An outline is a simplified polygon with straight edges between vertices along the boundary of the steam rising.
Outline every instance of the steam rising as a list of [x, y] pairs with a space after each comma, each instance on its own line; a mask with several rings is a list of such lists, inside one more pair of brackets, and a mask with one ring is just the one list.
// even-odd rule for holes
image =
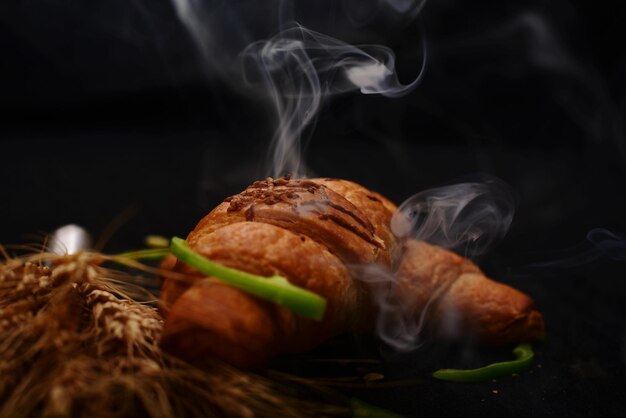
[[[250, 94], [267, 98], [272, 105], [276, 120], [276, 129], [270, 146], [271, 174], [275, 177], [288, 173], [296, 177], [306, 176], [308, 171], [304, 165], [301, 149], [303, 140], [314, 124], [324, 101], [333, 95], [356, 91], [366, 94], [378, 94], [390, 97], [399, 97], [412, 91], [420, 81], [426, 65], [426, 45], [422, 37], [422, 65], [412, 82], [401, 84], [395, 71], [395, 56], [391, 49], [380, 45], [355, 46], [295, 23], [283, 25], [275, 36], [266, 39], [254, 38], [236, 53], [231, 62], [224, 63], [210, 23], [221, 24], [212, 12], [213, 3], [199, 0], [172, 0], [180, 17], [203, 53], [206, 63], [231, 82], [236, 79]], [[466, 253], [477, 254], [484, 252], [494, 240], [503, 236], [507, 231], [513, 217], [513, 200], [506, 187], [495, 179], [481, 183], [465, 183], [428, 190], [414, 195], [400, 206], [392, 221], [392, 231], [401, 239], [414, 238]], [[395, 275], [385, 267], [371, 266], [351, 266], [352, 274], [370, 285], [378, 309], [376, 332], [383, 341], [400, 351], [409, 351], [419, 346], [424, 319], [436, 294], [417, 313], [401, 304], [395, 296]], [[416, 17], [425, 1], [386, 0], [374, 6], [393, 11], [396, 16]], [[233, 31], [251, 34], [249, 28], [235, 27]], [[279, 1], [279, 9], [283, 10], [286, 5]], [[228, 5], [220, 5], [232, 12]]]
[[[364, 94], [379, 94], [389, 97], [397, 97], [409, 93], [419, 82], [426, 64], [426, 49], [422, 39], [423, 64], [413, 81], [405, 85], [400, 83], [395, 71], [395, 56], [388, 47], [377, 45], [354, 46], [294, 23], [282, 24], [277, 34], [269, 39], [255, 40], [255, 28], [251, 27], [254, 18], [267, 17], [267, 9], [275, 8], [281, 22], [285, 17], [288, 2], [270, 2], [269, 7], [253, 6], [259, 11], [256, 16], [242, 6], [235, 9], [233, 5], [201, 0], [172, 0], [178, 15], [190, 33], [210, 70], [239, 87], [242, 80], [248, 94], [267, 98], [273, 106], [276, 123], [270, 149], [269, 175], [276, 177], [287, 174], [299, 177], [306, 176], [308, 172], [304, 165], [301, 150], [307, 129], [314, 125], [321, 106], [326, 98], [333, 95], [357, 90]], [[423, 1], [388, 0], [375, 6], [390, 8], [397, 14], [411, 14], [415, 16], [421, 8]], [[225, 27], [230, 22], [233, 27]]]
[[353, 276], [367, 284], [374, 299], [377, 310], [375, 333], [385, 344], [400, 352], [408, 352], [419, 348], [424, 342], [422, 338], [422, 332], [424, 328], [424, 322], [432, 302], [438, 298], [440, 292], [436, 292], [421, 309], [417, 318], [415, 311], [404, 306], [398, 298], [395, 289], [396, 278], [392, 271], [382, 266], [376, 265], [352, 266], [350, 270]]
[[[491, 178], [484, 182], [462, 183], [427, 190], [414, 195], [401, 204], [392, 219], [391, 225], [393, 233], [400, 239], [415, 239], [425, 241], [463, 253], [475, 255], [484, 252], [497, 239], [505, 235], [512, 221], [514, 210], [513, 198], [507, 186], [501, 181]], [[393, 272], [383, 266], [351, 266], [352, 275], [365, 282], [369, 286], [377, 308], [376, 332], [380, 339], [397, 351], [404, 352], [416, 349], [423, 343], [422, 334], [425, 320], [433, 303], [447, 290], [447, 285], [436, 289], [425, 304], [415, 311], [415, 307], [403, 306], [396, 289], [397, 279]], [[445, 332], [454, 333], [457, 325], [456, 312], [449, 312]]]
[[513, 218], [514, 210], [514, 200], [507, 186], [499, 180], [491, 179], [483, 183], [464, 183], [431, 189], [417, 193], [402, 203], [392, 219], [391, 226], [393, 233], [399, 238], [411, 238], [424, 241], [468, 255], [476, 255], [484, 253], [494, 241], [504, 236], [508, 230]]
[[395, 58], [393, 52], [387, 47], [375, 45], [356, 47], [295, 24], [271, 39], [252, 43], [241, 54], [243, 75], [247, 85], [256, 90], [268, 93], [276, 111], [277, 127], [271, 146], [273, 170], [271, 174], [275, 177], [291, 172], [295, 177], [306, 175], [306, 169], [302, 166], [301, 143], [305, 129], [314, 123], [324, 99], [331, 95], [357, 90], [364, 94], [380, 94], [390, 97], [397, 97], [409, 93], [418, 83], [423, 73], [424, 66], [417, 77], [406, 86], [400, 83], [395, 72]]

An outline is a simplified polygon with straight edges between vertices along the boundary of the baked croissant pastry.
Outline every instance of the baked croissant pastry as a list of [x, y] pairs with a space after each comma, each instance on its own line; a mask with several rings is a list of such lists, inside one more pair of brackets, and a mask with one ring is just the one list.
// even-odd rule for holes
[[327, 300], [325, 317], [319, 322], [305, 318], [200, 273], [170, 257], [162, 266], [197, 278], [191, 282], [166, 279], [161, 292], [162, 309], [166, 317], [162, 346], [171, 353], [192, 362], [200, 363], [210, 358], [218, 358], [241, 368], [260, 365], [281, 352], [304, 352], [339, 333], [372, 331], [378, 311], [370, 286], [358, 277], [363, 266], [375, 265], [393, 273], [396, 279], [387, 283], [397, 304], [417, 320], [427, 311], [427, 331], [448, 338], [474, 338], [487, 344], [504, 344], [538, 339], [543, 336], [543, 320], [530, 298], [517, 290], [486, 278], [472, 262], [444, 249], [411, 239], [400, 244], [391, 231], [390, 222], [396, 206], [381, 195], [350, 181], [335, 179], [292, 179], [285, 177], [256, 182], [239, 194], [228, 198], [202, 219], [186, 239], [191, 248], [211, 260], [233, 268], [264, 276], [281, 275], [294, 284], [319, 294]]

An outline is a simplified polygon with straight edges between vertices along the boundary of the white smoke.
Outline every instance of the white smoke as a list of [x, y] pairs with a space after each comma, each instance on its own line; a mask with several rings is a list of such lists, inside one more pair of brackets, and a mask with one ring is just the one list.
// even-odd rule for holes
[[[275, 130], [270, 147], [270, 158], [268, 174], [275, 177], [290, 173], [296, 178], [310, 174], [305, 166], [301, 150], [303, 141], [314, 125], [322, 104], [328, 96], [359, 90], [362, 94], [379, 94], [389, 97], [399, 97], [412, 91], [421, 79], [426, 63], [426, 46], [422, 38], [423, 64], [406, 86], [399, 82], [395, 69], [395, 55], [388, 47], [377, 45], [355, 46], [307, 28], [294, 22], [283, 24], [289, 16], [291, 1], [271, 1], [263, 6], [254, 5], [258, 20], [253, 24], [254, 12], [245, 7], [212, 0], [172, 0], [176, 12], [200, 50], [207, 68], [252, 96], [268, 98], [275, 112]], [[382, 3], [370, 2], [375, 5], [389, 7], [399, 13], [403, 10], [414, 13], [421, 8], [422, 2], [396, 0]], [[260, 31], [255, 26], [271, 25], [273, 11], [277, 34], [267, 39], [253, 39]]]
[[391, 222], [392, 231], [399, 238], [411, 238], [424, 241], [471, 256], [484, 253], [494, 241], [504, 236], [508, 230], [512, 221], [514, 212], [514, 200], [507, 186], [499, 180], [491, 179], [485, 182], [461, 183], [422, 191], [405, 200], [399, 207]]
[[376, 307], [376, 316], [375, 333], [386, 345], [400, 352], [407, 352], [417, 349], [425, 342], [422, 336], [425, 320], [433, 301], [437, 300], [439, 293], [433, 294], [421, 309], [417, 318], [415, 311], [403, 305], [395, 289], [397, 279], [393, 272], [387, 268], [379, 265], [350, 266], [351, 274], [359, 280], [364, 282], [369, 287], [372, 300]]
[[[379, 45], [352, 45], [295, 23], [290, 23], [272, 37], [251, 42], [239, 52], [230, 77], [241, 77], [245, 91], [268, 98], [275, 112], [276, 130], [270, 146], [271, 174], [275, 177], [288, 173], [296, 176], [307, 176], [301, 149], [303, 140], [314, 124], [324, 101], [333, 95], [356, 91], [365, 94], [378, 94], [390, 97], [402, 96], [412, 91], [420, 81], [426, 66], [426, 44], [422, 37], [422, 65], [411, 82], [402, 85], [395, 70], [395, 57], [392, 49]], [[494, 240], [503, 236], [511, 223], [513, 212], [512, 198], [503, 184], [494, 180], [481, 183], [466, 183], [429, 190], [414, 195], [401, 205], [392, 221], [393, 232], [400, 238], [415, 238], [467, 253], [477, 254], [484, 251]], [[425, 318], [431, 304], [438, 297], [434, 294], [418, 314], [404, 306], [397, 298], [394, 273], [379, 265], [351, 266], [351, 274], [368, 285], [377, 308], [376, 333], [386, 344], [399, 351], [409, 351], [419, 347]], [[201, 18], [214, 20], [201, 0], [174, 0], [177, 10], [209, 62], [216, 62], [210, 50], [216, 48], [215, 35]], [[388, 0], [376, 3], [374, 7], [390, 9], [399, 14], [417, 14], [423, 5], [423, 1]], [[281, 20], [288, 3], [281, 2]], [[225, 68], [218, 58], [220, 69]]]
[[353, 46], [315, 31], [294, 24], [271, 39], [252, 43], [241, 54], [242, 71], [246, 84], [256, 91], [266, 91], [276, 109], [277, 129], [271, 145], [273, 176], [291, 173], [296, 177], [306, 175], [307, 171], [303, 166], [301, 147], [304, 131], [314, 123], [324, 99], [332, 95], [357, 90], [364, 94], [379, 94], [389, 97], [397, 97], [407, 94], [417, 86], [423, 73], [425, 60], [419, 73], [413, 81], [405, 85], [399, 82], [395, 69], [395, 56], [389, 48], [377, 45]]
[[[400, 205], [391, 222], [392, 231], [400, 240], [410, 238], [425, 241], [466, 254], [476, 255], [485, 251], [496, 240], [505, 235], [512, 221], [514, 210], [513, 198], [507, 186], [497, 179], [490, 178], [482, 182], [462, 183], [426, 190], [412, 196]], [[423, 306], [415, 310], [415, 306], [404, 306], [402, 297], [396, 289], [397, 279], [394, 272], [385, 267], [376, 265], [350, 266], [353, 276], [366, 283], [377, 309], [375, 330], [378, 337], [396, 351], [405, 352], [414, 350], [425, 342], [422, 333], [426, 318], [432, 306], [449, 287], [444, 285], [433, 292]], [[449, 322], [445, 326], [449, 332], [457, 325], [455, 312], [447, 312], [446, 318]]]

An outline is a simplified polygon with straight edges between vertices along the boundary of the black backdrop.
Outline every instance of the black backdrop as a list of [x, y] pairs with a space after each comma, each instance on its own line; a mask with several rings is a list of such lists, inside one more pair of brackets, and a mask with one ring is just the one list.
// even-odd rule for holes
[[[626, 292], [623, 241], [612, 239], [609, 253], [585, 239], [589, 231], [600, 227], [619, 235], [626, 233], [624, 188], [626, 148], [623, 133], [626, 54], [620, 40], [624, 38], [623, 13], [586, 2], [488, 2], [481, 6], [457, 1], [428, 2], [421, 14], [421, 27], [406, 25], [386, 33], [362, 31], [359, 36], [389, 45], [397, 52], [399, 77], [405, 82], [415, 75], [419, 60], [415, 40], [425, 33], [430, 57], [424, 78], [413, 94], [397, 99], [349, 94], [335, 97], [324, 106], [306, 149], [306, 160], [316, 174], [356, 180], [400, 202], [419, 190], [486, 173], [505, 180], [517, 198], [517, 209], [510, 233], [491, 252], [478, 260], [488, 273], [531, 294], [547, 318], [548, 340], [538, 346], [539, 357], [532, 374], [476, 385], [445, 384], [427, 379], [426, 372], [457, 359], [460, 348], [432, 344], [387, 366], [390, 376], [424, 376], [423, 382], [404, 388], [360, 392], [358, 396], [403, 413], [418, 416], [510, 415], [515, 416], [597, 416], [624, 416], [626, 405], [622, 382], [626, 375]], [[71, 222], [81, 224], [98, 237], [115, 222], [122, 224], [104, 248], [111, 252], [140, 247], [145, 234], [183, 235], [215, 204], [265, 173], [263, 162], [271, 132], [271, 117], [263, 101], [234, 90], [218, 78], [205, 75], [193, 45], [167, 1], [139, 2], [110, 1], [91, 6], [68, 2], [4, 2], [0, 9], [0, 243], [31, 243], [58, 226]], [[313, 19], [301, 10], [301, 20]]]

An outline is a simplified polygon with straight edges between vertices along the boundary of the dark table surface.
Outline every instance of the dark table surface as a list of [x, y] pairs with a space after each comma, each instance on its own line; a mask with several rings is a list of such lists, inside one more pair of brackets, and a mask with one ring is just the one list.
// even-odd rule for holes
[[[438, 367], [476, 365], [510, 356], [507, 349], [493, 351], [431, 342], [410, 354], [395, 357], [368, 340], [344, 338], [322, 348], [319, 355], [342, 354], [386, 359], [366, 371], [383, 373], [388, 380], [417, 379], [409, 385], [386, 389], [346, 390], [349, 394], [408, 415], [424, 417], [453, 416], [626, 416], [626, 264], [625, 144], [623, 133], [626, 53], [612, 44], [621, 35], [619, 11], [607, 13], [588, 3], [556, 2], [550, 5], [498, 2], [482, 8], [449, 2], [427, 4], [421, 15], [430, 53], [425, 79], [411, 95], [396, 99], [346, 93], [326, 101], [306, 148], [305, 159], [316, 175], [352, 179], [380, 192], [399, 203], [420, 190], [491, 174], [508, 183], [518, 206], [508, 235], [476, 260], [489, 275], [530, 293], [545, 316], [548, 338], [536, 346], [537, 358], [531, 372], [482, 384], [454, 384], [432, 380], [428, 374]], [[103, 248], [110, 253], [141, 247], [146, 234], [185, 235], [205, 213], [226, 197], [268, 173], [265, 157], [272, 130], [271, 113], [258, 97], [249, 97], [215, 77], [204, 78], [194, 48], [166, 2], [132, 10], [115, 1], [94, 11], [44, 2], [37, 10], [24, 4], [0, 5], [1, 62], [0, 133], [0, 243], [36, 242], [59, 225], [78, 222], [98, 238], [116, 229]], [[400, 76], [416, 73], [410, 39], [416, 32], [408, 24], [387, 40], [397, 51]], [[316, 371], [328, 376], [364, 372], [339, 366]], [[615, 234], [599, 233], [600, 243], [587, 240], [588, 233], [599, 228]]]

